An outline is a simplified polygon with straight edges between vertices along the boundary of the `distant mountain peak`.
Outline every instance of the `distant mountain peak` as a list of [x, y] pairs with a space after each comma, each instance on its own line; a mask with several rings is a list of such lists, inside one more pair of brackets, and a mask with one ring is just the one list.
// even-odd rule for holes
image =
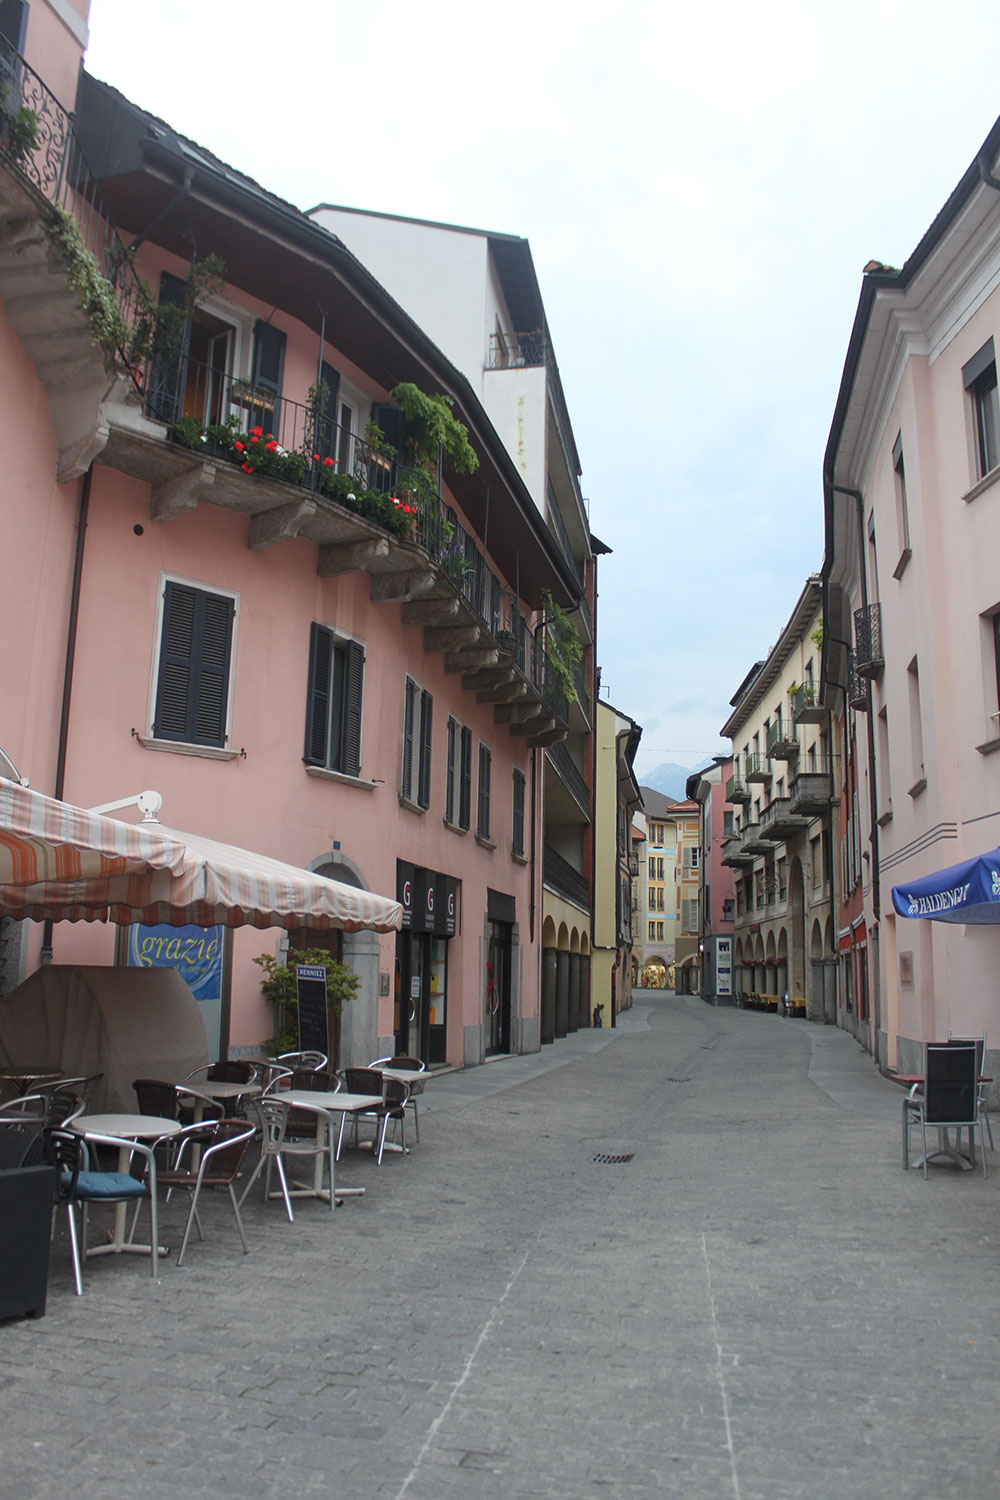
[[640, 777], [640, 786], [650, 788], [676, 800], [686, 800], [686, 784], [691, 768], [665, 761]]

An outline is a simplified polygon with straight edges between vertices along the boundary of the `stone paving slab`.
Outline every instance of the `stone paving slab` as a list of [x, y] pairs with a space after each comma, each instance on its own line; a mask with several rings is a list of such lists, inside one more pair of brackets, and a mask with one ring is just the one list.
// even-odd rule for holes
[[[315, 1496], [399, 1500], [661, 1500], [973, 1500], [1000, 1493], [996, 1480], [1000, 1307], [1000, 1159], [990, 1156], [991, 1177], [937, 1166], [928, 1180], [900, 1169], [900, 1088], [880, 1076], [847, 1034], [801, 1021], [712, 1008], [672, 995], [638, 1002], [615, 1029], [577, 1033], [535, 1055], [432, 1078], [421, 1100], [421, 1143], [377, 1167], [368, 1152], [346, 1152], [337, 1178], [368, 1190], [336, 1211], [300, 1200], [291, 1226], [279, 1202], [247, 1201], [248, 1258], [241, 1254], [226, 1200], [205, 1204], [206, 1242], [193, 1241], [181, 1271], [168, 1259], [156, 1284], [143, 1258], [105, 1258], [86, 1267], [84, 1298], [74, 1297], [63, 1228], [55, 1245], [47, 1316], [0, 1324], [0, 1496], [93, 1500]], [[185, 1209], [176, 1199], [164, 1210], [163, 1239], [176, 1246]], [[631, 1154], [631, 1162], [597, 1163], [594, 1156]]]

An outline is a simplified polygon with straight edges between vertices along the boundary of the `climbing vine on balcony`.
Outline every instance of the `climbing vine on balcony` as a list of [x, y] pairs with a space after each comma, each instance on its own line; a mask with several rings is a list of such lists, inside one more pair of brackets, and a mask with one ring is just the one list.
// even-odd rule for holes
[[549, 661], [564, 697], [571, 702], [577, 696], [576, 670], [582, 658], [583, 648], [576, 629], [569, 617], [554, 601], [549, 590], [544, 590], [542, 596], [543, 616], [546, 634], [546, 649]]
[[400, 407], [404, 416], [408, 461], [415, 467], [427, 468], [436, 465], [440, 449], [446, 466], [458, 473], [473, 473], [478, 467], [478, 457], [468, 440], [468, 429], [452, 415], [453, 400], [441, 394], [427, 395], [411, 382], [397, 384], [388, 397]]
[[66, 278], [68, 286], [77, 293], [79, 305], [87, 320], [94, 344], [104, 350], [109, 362], [126, 344], [131, 333], [119, 308], [114, 287], [102, 274], [96, 259], [83, 242], [75, 217], [64, 210], [55, 207], [50, 225], [51, 238], [61, 252], [67, 265]]

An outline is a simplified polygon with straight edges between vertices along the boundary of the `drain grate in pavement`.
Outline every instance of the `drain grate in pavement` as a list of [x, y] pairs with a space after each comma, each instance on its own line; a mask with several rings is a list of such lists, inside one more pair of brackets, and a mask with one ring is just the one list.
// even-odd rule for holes
[[679, 1084], [690, 1083], [693, 1079], [689, 1076], [681, 1076], [667, 1075], [667, 1082]]
[[634, 1156], [633, 1152], [618, 1154], [598, 1154], [593, 1156], [592, 1162], [602, 1164], [624, 1164], [632, 1161]]

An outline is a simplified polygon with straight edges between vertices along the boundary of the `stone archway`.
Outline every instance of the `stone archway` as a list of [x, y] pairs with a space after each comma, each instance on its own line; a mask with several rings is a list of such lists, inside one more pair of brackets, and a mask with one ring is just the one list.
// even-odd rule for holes
[[555, 1032], [557, 969], [557, 935], [553, 918], [549, 914], [544, 921], [542, 933], [542, 987], [540, 1012], [540, 1040], [542, 1045], [554, 1042]]
[[[357, 995], [344, 1009], [339, 1023], [339, 1046], [331, 1046], [337, 1055], [337, 1066], [365, 1066], [380, 1054], [378, 1027], [379, 935], [369, 928], [358, 932], [337, 934], [340, 958], [358, 976], [360, 983]], [[339, 851], [335, 857], [327, 854], [312, 861], [307, 868], [312, 872], [362, 890], [371, 890], [358, 866]]]
[[776, 959], [777, 969], [777, 987], [776, 991], [780, 1000], [789, 993], [788, 974], [788, 938], [786, 929], [782, 927], [778, 934]]
[[768, 933], [765, 948], [764, 992], [769, 995], [779, 995], [775, 938], [773, 931]]

